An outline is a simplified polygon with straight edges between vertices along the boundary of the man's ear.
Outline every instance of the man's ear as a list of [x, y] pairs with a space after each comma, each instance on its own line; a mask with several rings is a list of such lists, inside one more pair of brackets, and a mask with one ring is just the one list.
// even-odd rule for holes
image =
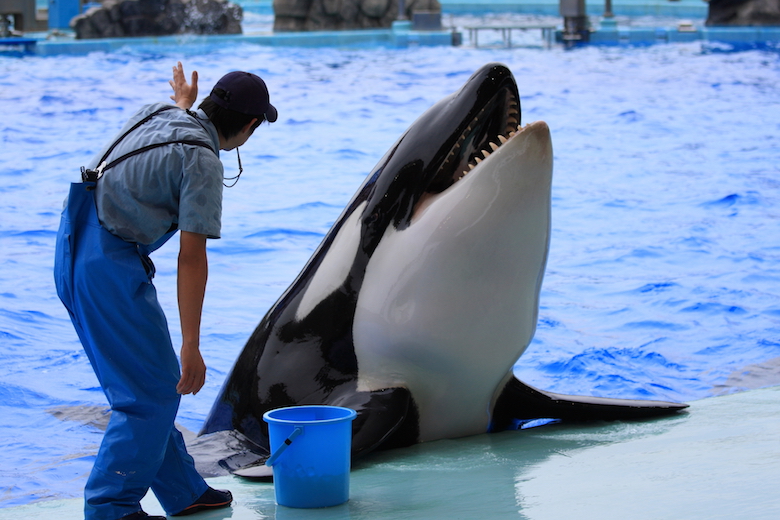
[[252, 127], [258, 120], [257, 118], [253, 118], [252, 120], [243, 127], [241, 131], [242, 133], [246, 133], [250, 131]]

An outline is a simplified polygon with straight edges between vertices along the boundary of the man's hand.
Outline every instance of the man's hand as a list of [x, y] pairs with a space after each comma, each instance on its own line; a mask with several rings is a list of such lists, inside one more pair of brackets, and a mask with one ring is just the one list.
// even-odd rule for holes
[[173, 79], [169, 81], [174, 93], [170, 97], [178, 107], [186, 110], [192, 107], [197, 100], [198, 90], [197, 82], [198, 80], [198, 75], [197, 71], [193, 71], [191, 75], [191, 84], [187, 83], [181, 62], [177, 62], [177, 66], [173, 67]]
[[181, 351], [182, 376], [176, 388], [178, 393], [184, 395], [191, 393], [195, 396], [205, 383], [206, 375], [206, 366], [201, 355], [198, 346], [193, 346], [183, 345]]

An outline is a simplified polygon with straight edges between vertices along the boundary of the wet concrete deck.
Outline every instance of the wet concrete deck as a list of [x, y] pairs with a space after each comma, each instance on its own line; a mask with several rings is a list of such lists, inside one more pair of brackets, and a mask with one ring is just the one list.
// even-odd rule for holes
[[[780, 518], [780, 496], [776, 491], [780, 470], [780, 386], [695, 401], [685, 414], [649, 421], [558, 425], [430, 443], [374, 455], [357, 462], [351, 474], [351, 501], [341, 506], [311, 510], [287, 508], [275, 505], [273, 485], [231, 477], [209, 479], [211, 486], [231, 489], [236, 501], [231, 509], [192, 516], [193, 520], [326, 519], [521, 519], [540, 520], [570, 518], [581, 520], [615, 518], [636, 520], [687, 519], [736, 519], [767, 520]], [[41, 502], [0, 510], [0, 520], [24, 518], [28, 520], [81, 519], [82, 500], [76, 499]], [[149, 514], [163, 514], [153, 495], [142, 502]]]

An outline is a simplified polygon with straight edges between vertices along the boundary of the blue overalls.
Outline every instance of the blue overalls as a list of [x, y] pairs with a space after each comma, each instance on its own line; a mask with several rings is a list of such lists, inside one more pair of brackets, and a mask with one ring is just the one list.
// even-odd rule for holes
[[58, 294], [65, 306], [111, 407], [112, 414], [85, 490], [85, 515], [87, 520], [115, 520], [141, 510], [140, 501], [151, 487], [167, 514], [175, 514], [194, 503], [209, 487], [196, 470], [191, 456], [187, 453], [181, 433], [173, 426], [180, 399], [176, 386], [180, 377], [179, 365], [173, 348], [165, 316], [158, 302], [153, 282], [154, 268], [148, 255], [172, 236], [172, 231], [150, 246], [129, 243], [106, 231], [97, 218], [93, 182], [72, 183], [57, 237], [54, 274]]

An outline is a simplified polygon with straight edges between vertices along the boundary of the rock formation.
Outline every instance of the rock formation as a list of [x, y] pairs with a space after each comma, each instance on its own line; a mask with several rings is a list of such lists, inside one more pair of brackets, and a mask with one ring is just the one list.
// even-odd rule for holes
[[709, 0], [709, 6], [708, 17], [706, 21], [706, 26], [780, 26], [780, 0]]
[[76, 37], [80, 39], [137, 36], [157, 36], [183, 33], [204, 34], [241, 34], [242, 7], [224, 0], [105, 0], [101, 7], [90, 8], [87, 12], [72, 19], [71, 26], [76, 32]]
[[[273, 0], [273, 6], [275, 15], [274, 32], [365, 29], [390, 27], [398, 17], [399, 0]], [[439, 0], [405, 0], [404, 5], [407, 18], [411, 20], [413, 11], [441, 11]]]

